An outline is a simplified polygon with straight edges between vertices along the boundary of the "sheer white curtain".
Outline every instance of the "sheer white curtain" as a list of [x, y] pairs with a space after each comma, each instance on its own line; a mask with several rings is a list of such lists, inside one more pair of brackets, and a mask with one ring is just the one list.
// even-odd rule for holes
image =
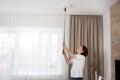
[[14, 53], [15, 43], [14, 45], [15, 39], [15, 37], [13, 33], [12, 33], [7, 29], [1, 29], [0, 27], [0, 80], [7, 80], [11, 79], [12, 65], [12, 61], [13, 63], [12, 58], [12, 54]]
[[26, 27], [22, 28], [1, 28], [0, 31], [0, 80], [67, 80], [68, 78], [68, 72], [65, 64], [63, 60], [62, 52], [62, 48], [61, 43], [62, 45], [63, 29], [61, 28], [29, 28]]

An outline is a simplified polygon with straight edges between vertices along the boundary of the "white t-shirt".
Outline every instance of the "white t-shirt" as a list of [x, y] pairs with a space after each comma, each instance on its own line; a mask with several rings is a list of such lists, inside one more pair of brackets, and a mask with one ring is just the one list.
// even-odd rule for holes
[[85, 56], [81, 55], [76, 55], [76, 58], [72, 58], [71, 60], [72, 64], [71, 73], [71, 77], [83, 77], [83, 70], [85, 62]]

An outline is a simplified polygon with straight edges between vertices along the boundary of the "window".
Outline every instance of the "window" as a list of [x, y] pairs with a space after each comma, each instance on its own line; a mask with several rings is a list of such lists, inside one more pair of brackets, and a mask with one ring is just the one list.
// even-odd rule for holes
[[64, 15], [46, 14], [37, 14], [39, 15], [33, 14], [10, 14], [4, 15], [4, 14], [0, 16], [1, 17], [0, 20], [3, 22], [0, 26], [0, 80], [67, 80], [68, 78], [68, 65], [65, 63], [64, 58], [62, 54], [62, 49], [63, 33], [63, 29], [64, 23], [63, 25], [64, 19]]

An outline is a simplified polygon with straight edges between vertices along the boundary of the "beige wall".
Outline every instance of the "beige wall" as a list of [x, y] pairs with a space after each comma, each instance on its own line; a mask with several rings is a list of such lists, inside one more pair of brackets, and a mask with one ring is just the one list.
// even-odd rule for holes
[[110, 80], [115, 80], [115, 59], [120, 59], [120, 44], [115, 44], [114, 40], [119, 40], [120, 42], [120, 0], [118, 2], [111, 7], [110, 12], [111, 16], [110, 14], [111, 22], [111, 63], [112, 67], [111, 65], [112, 71], [111, 69], [112, 72], [111, 77], [113, 78]]

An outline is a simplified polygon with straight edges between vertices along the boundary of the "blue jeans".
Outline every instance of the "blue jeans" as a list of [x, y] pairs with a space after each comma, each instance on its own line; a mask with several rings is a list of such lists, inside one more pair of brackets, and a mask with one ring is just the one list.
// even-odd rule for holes
[[71, 80], [82, 80], [84, 79], [80, 77], [76, 78], [71, 77]]

